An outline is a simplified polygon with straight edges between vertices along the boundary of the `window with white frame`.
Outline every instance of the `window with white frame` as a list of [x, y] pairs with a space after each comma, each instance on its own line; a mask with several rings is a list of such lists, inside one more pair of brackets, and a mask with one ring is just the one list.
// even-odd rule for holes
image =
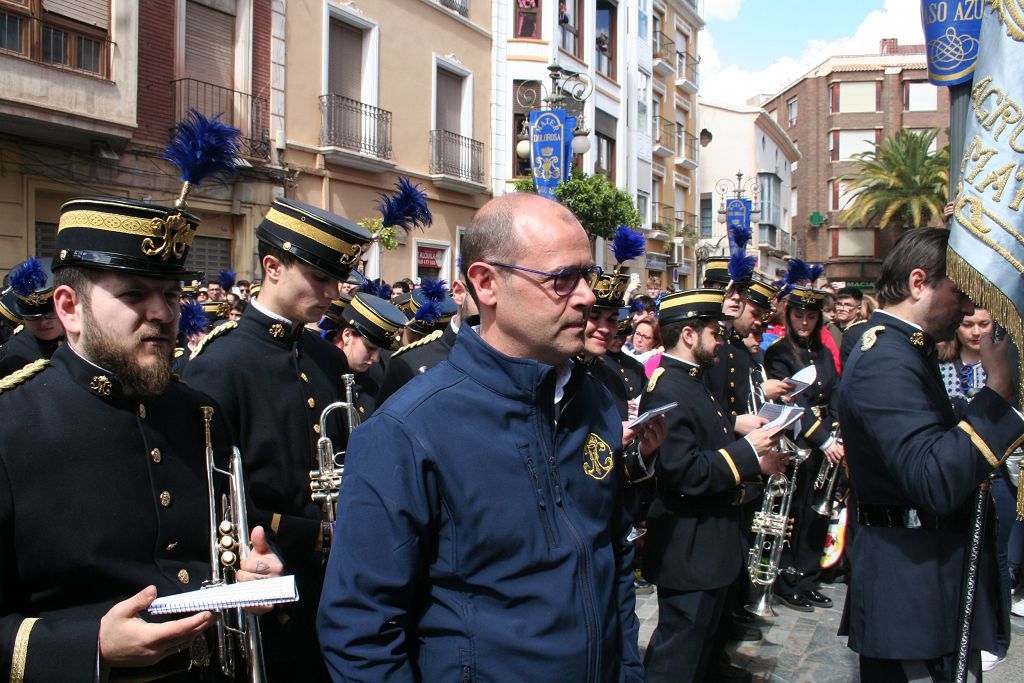
[[581, 59], [583, 58], [582, 49], [582, 39], [583, 26], [582, 22], [583, 14], [583, 0], [559, 0], [558, 9], [559, 45], [565, 51]]
[[877, 91], [878, 85], [876, 81], [868, 81], [864, 82], [845, 82], [832, 84], [830, 91], [830, 97], [832, 101], [831, 112], [836, 113], [858, 113], [875, 112], [877, 103]]
[[415, 276], [419, 278], [442, 279], [449, 271], [450, 244], [446, 242], [415, 240], [414, 256], [415, 260], [413, 269]]
[[640, 132], [646, 133], [650, 133], [650, 113], [649, 109], [650, 95], [650, 75], [639, 69], [637, 80], [637, 115], [638, 123], [637, 127]]
[[787, 122], [788, 128], [797, 125], [798, 115], [798, 98], [794, 97], [787, 101]]
[[871, 229], [857, 229], [835, 228], [838, 238], [835, 243], [834, 257], [875, 257], [875, 245], [877, 230]]
[[760, 213], [759, 224], [769, 224], [773, 226], [781, 226], [781, 203], [781, 179], [773, 173], [759, 173], [759, 185]]
[[874, 129], [849, 129], [851, 130], [831, 131], [828, 135], [830, 160], [835, 161], [853, 160], [857, 154], [873, 151], [877, 141], [878, 132]]
[[908, 81], [904, 83], [904, 109], [907, 111], [936, 111], [938, 102], [938, 91], [937, 87], [925, 81], [916, 82]]
[[857, 193], [852, 186], [850, 182], [844, 181], [830, 180], [828, 184], [828, 189], [830, 201], [830, 210], [835, 211], [841, 211], [848, 208], [850, 203]]
[[649, 0], [637, 0], [638, 24], [638, 37], [644, 40], [648, 40], [648, 34]]

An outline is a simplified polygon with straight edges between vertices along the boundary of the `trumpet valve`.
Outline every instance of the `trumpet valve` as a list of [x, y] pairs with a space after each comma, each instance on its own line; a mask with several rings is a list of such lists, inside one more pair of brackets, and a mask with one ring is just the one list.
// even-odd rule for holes
[[222, 550], [232, 550], [236, 547], [237, 543], [233, 536], [225, 535], [220, 537], [219, 541], [219, 545]]
[[232, 550], [226, 550], [220, 554], [220, 560], [222, 565], [226, 567], [231, 567], [235, 565], [237, 561], [238, 557], [236, 553]]
[[223, 536], [232, 536], [234, 533], [234, 525], [229, 519], [224, 519], [219, 523], [218, 529], [219, 533]]

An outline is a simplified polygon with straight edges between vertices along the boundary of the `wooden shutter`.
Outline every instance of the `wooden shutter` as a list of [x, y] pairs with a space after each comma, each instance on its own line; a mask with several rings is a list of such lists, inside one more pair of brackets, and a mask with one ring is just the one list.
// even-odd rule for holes
[[49, 12], [56, 14], [105, 30], [109, 30], [110, 14], [110, 0], [44, 0], [43, 9]]
[[330, 94], [337, 94], [357, 101], [361, 100], [362, 44], [363, 36], [361, 30], [343, 22], [333, 19], [330, 24], [329, 47], [329, 65], [328, 82]]
[[462, 96], [463, 78], [440, 67], [437, 71], [436, 102], [436, 129], [450, 131], [461, 135], [462, 105]]
[[186, 3], [185, 57], [185, 76], [206, 83], [226, 89], [233, 89], [234, 81], [234, 17], [189, 0]]

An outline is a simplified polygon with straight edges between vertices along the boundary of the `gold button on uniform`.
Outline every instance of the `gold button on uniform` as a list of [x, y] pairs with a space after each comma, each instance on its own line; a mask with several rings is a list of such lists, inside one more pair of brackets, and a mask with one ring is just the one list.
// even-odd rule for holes
[[300, 373], [300, 379], [301, 377], [302, 381], [308, 383], [309, 379], [307, 374], [303, 372]]
[[159, 448], [153, 448], [150, 453], [151, 458], [154, 463], [160, 463], [162, 459], [162, 455]]
[[320, 434], [321, 432], [320, 425], [318, 424], [314, 424], [313, 426], [313, 430], [316, 434]]
[[315, 401], [312, 397], [307, 399], [307, 404], [310, 409], [311, 407], [311, 409], [315, 407]]
[[160, 493], [159, 498], [160, 504], [165, 508], [170, 506], [171, 502], [171, 495], [169, 491], [164, 491]]
[[177, 576], [178, 580], [183, 584], [189, 584], [190, 578], [188, 571], [184, 569], [178, 570]]
[[359, 406], [358, 409], [360, 413], [365, 413], [365, 410], [363, 406]]
[[146, 416], [146, 409], [144, 405], [143, 404], [139, 404], [138, 409], [138, 413], [139, 417], [144, 419]]

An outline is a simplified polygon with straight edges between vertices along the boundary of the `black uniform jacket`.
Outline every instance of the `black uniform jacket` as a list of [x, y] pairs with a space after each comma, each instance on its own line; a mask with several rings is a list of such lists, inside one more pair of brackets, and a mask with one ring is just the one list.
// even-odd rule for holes
[[438, 330], [417, 341], [403, 347], [391, 355], [384, 378], [382, 387], [377, 399], [379, 405], [415, 377], [426, 372], [447, 358], [455, 342], [457, 332], [450, 323], [443, 330]]
[[[344, 354], [314, 332], [280, 322], [249, 306], [236, 326], [226, 322], [209, 335], [187, 365], [185, 377], [189, 384], [212, 395], [223, 408], [241, 452], [257, 513], [257, 521], [275, 533], [288, 573], [295, 573], [301, 597], [298, 604], [280, 608], [262, 619], [268, 659], [280, 661], [292, 658], [299, 647], [316, 648], [314, 618], [322, 582], [322, 557], [316, 546], [322, 515], [320, 506], [311, 501], [309, 473], [316, 463], [316, 440], [322, 435], [319, 419], [326, 405], [344, 399], [341, 376], [349, 371]], [[335, 451], [343, 450], [348, 439], [344, 410], [335, 410], [329, 416], [326, 436], [332, 439]]]
[[[877, 511], [884, 505], [896, 515], [922, 521], [919, 528], [888, 528], [883, 525], [858, 524], [849, 552], [853, 572], [847, 600], [849, 646], [863, 655], [876, 658], [915, 659], [935, 658], [953, 652], [971, 494], [1024, 438], [1024, 422], [996, 392], [983, 388], [960, 416], [955, 415], [938, 370], [933, 340], [910, 324], [877, 310], [869, 321], [861, 344], [852, 352], [840, 386], [840, 417], [854, 495], [860, 507]], [[994, 544], [989, 536], [983, 548], [971, 647], [993, 651], [997, 628], [1006, 625], [1007, 617], [996, 610], [998, 586]]]
[[38, 359], [49, 359], [63, 341], [63, 336], [53, 340], [44, 341], [37, 338], [27, 329], [23, 328], [11, 337], [0, 347], [0, 377], [3, 377]]
[[656, 464], [657, 494], [649, 509], [644, 575], [655, 584], [677, 590], [709, 590], [728, 585], [736, 578], [749, 548], [740, 530], [741, 509], [738, 505], [741, 481], [759, 474], [759, 462], [747, 440], [736, 438], [731, 420], [705, 386], [699, 367], [663, 354], [660, 367], [653, 373], [640, 405], [641, 412], [674, 401], [680, 405], [666, 414], [667, 433]]
[[[212, 429], [215, 456], [222, 467], [230, 449], [223, 413], [209, 397], [174, 380], [161, 396], [125, 398], [116, 377], [81, 358], [66, 344], [56, 351], [49, 365], [20, 384], [0, 391], [0, 554], [0, 680], [11, 680], [12, 658], [23, 658], [24, 681], [92, 682], [95, 678], [100, 617], [114, 605], [152, 584], [161, 596], [194, 590], [210, 577], [208, 499], [201, 405], [215, 407]], [[165, 660], [156, 670], [185, 670], [183, 656]]]
[[618, 371], [618, 366], [608, 362], [604, 355], [595, 358], [586, 364], [588, 372], [604, 386], [610, 392], [621, 420], [626, 421], [628, 417], [628, 402], [630, 398], [623, 374]]
[[603, 357], [607, 364], [616, 370], [622, 379], [626, 390], [626, 395], [629, 400], [639, 398], [646, 385], [647, 380], [643, 364], [620, 350], [616, 353], [608, 352]]
[[824, 344], [817, 350], [802, 347], [799, 351], [800, 357], [795, 356], [784, 338], [780, 338], [769, 347], [765, 354], [765, 369], [769, 379], [786, 379], [808, 365], [815, 365], [817, 374], [814, 383], [796, 396], [795, 402], [806, 409], [800, 421], [799, 434], [803, 441], [815, 448], [821, 448], [831, 437], [837, 426], [836, 414], [837, 410], [836, 400], [839, 377], [836, 371], [831, 351]]
[[840, 349], [840, 358], [841, 364], [844, 369], [850, 354], [859, 345], [862, 335], [867, 328], [866, 326], [867, 320], [860, 319], [851, 323], [844, 329]]
[[749, 412], [750, 384], [753, 370], [757, 364], [753, 356], [744, 344], [742, 339], [734, 330], [730, 330], [728, 338], [718, 351], [718, 362], [704, 373], [705, 382], [713, 395], [728, 414], [735, 416]]

